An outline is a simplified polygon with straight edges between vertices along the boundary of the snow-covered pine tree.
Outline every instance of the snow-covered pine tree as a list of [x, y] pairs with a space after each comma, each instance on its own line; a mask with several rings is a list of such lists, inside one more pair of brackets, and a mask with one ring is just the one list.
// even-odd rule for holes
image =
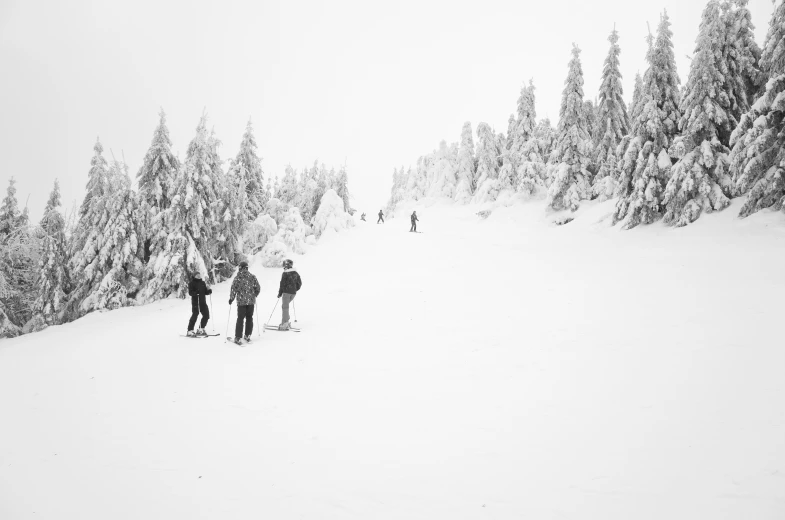
[[664, 222], [678, 226], [683, 226], [695, 221], [703, 211], [720, 211], [729, 205], [728, 193], [731, 185], [731, 179], [728, 173], [728, 155], [730, 151], [723, 142], [730, 133], [730, 100], [722, 88], [728, 73], [722, 50], [726, 28], [721, 15], [719, 0], [710, 0], [703, 12], [694, 56], [691, 62], [690, 72], [681, 106], [682, 116], [679, 125], [683, 135], [673, 147], [679, 159], [672, 169], [672, 175], [665, 190], [663, 202], [666, 207]]
[[165, 213], [167, 236], [153, 251], [148, 266], [147, 280], [142, 293], [142, 301], [148, 301], [164, 298], [173, 293], [182, 298], [187, 294], [187, 286], [193, 273], [198, 272], [211, 282], [215, 283], [211, 251], [216, 234], [220, 209], [218, 198], [223, 192], [221, 161], [217, 153], [218, 141], [207, 130], [207, 116], [203, 114], [197, 127], [196, 134], [188, 146], [186, 158], [172, 184], [170, 194], [171, 206]]
[[142, 234], [139, 230], [143, 212], [140, 208], [136, 195], [132, 189], [126, 165], [114, 159], [107, 176], [107, 189], [102, 197], [93, 197], [86, 215], [94, 217], [85, 235], [83, 248], [75, 251], [70, 261], [70, 272], [74, 274], [74, 285], [69, 297], [68, 308], [69, 320], [96, 310], [113, 309], [128, 305], [139, 289], [144, 274]]
[[[749, 111], [752, 104], [757, 98], [764, 83], [760, 65], [761, 50], [754, 39], [754, 27], [751, 21], [751, 14], [747, 6], [749, 0], [723, 0], [722, 7], [722, 16], [725, 26], [725, 36], [723, 51], [727, 72], [724, 76], [724, 89], [729, 98], [731, 129], [735, 129], [742, 116]], [[729, 144], [727, 139], [723, 144]]]
[[264, 189], [263, 171], [261, 165], [261, 160], [257, 154], [257, 145], [253, 133], [252, 121], [249, 119], [236, 159], [230, 161], [229, 173], [236, 182], [241, 183], [246, 186], [246, 208], [245, 212], [248, 220], [253, 221], [262, 213], [269, 197]]
[[591, 175], [589, 170], [592, 147], [591, 137], [588, 131], [583, 96], [583, 74], [580, 59], [580, 49], [573, 43], [572, 56], [562, 98], [559, 122], [549, 169], [552, 180], [548, 194], [548, 206], [555, 210], [569, 209], [573, 211], [577, 210], [581, 200], [590, 199], [590, 189]]
[[351, 210], [349, 189], [348, 188], [348, 175], [345, 164], [340, 169], [337, 175], [336, 182], [336, 186], [335, 190], [338, 196], [343, 200], [344, 206], [344, 211], [348, 212]]
[[15, 186], [16, 180], [12, 177], [10, 177], [6, 196], [3, 200], [0, 206], [0, 238], [8, 235], [18, 230], [22, 221], [22, 214], [19, 208], [16, 196], [17, 191]]
[[487, 123], [482, 122], [477, 125], [477, 135], [478, 139], [476, 147], [476, 156], [477, 166], [475, 176], [477, 180], [475, 185], [477, 186], [473, 201], [481, 203], [495, 200], [498, 190], [497, 186], [499, 166], [499, 152], [496, 137], [492, 129]]
[[629, 122], [625, 104], [623, 98], [622, 78], [619, 60], [620, 48], [618, 44], [618, 33], [614, 28], [608, 39], [611, 45], [605, 61], [599, 96], [598, 118], [596, 127], [598, 136], [594, 153], [594, 163], [597, 170], [593, 183], [593, 193], [601, 200], [605, 200], [611, 197], [615, 191], [616, 183], [616, 150], [623, 137], [629, 133]]
[[289, 205], [294, 205], [297, 203], [298, 195], [298, 183], [296, 170], [291, 165], [287, 165], [284, 176], [274, 197]]
[[80, 218], [88, 211], [93, 197], [102, 197], [106, 192], [108, 184], [108, 167], [106, 159], [103, 156], [103, 147], [98, 138], [93, 148], [95, 153], [91, 161], [91, 168], [88, 174], [87, 193], [80, 207]]
[[216, 280], [221, 281], [230, 278], [234, 273], [234, 266], [238, 265], [243, 259], [244, 246], [243, 239], [245, 231], [249, 224], [247, 215], [248, 207], [247, 200], [248, 194], [243, 173], [237, 170], [229, 171], [219, 206], [219, 213], [220, 217], [217, 221], [217, 231], [211, 252], [216, 273]]
[[737, 194], [749, 193], [738, 215], [745, 217], [759, 210], [771, 207], [779, 211], [785, 207], [785, 2], [779, 0], [775, 5], [760, 62], [764, 75], [769, 78], [763, 94], [754, 104], [749, 112], [743, 116], [731, 139], [733, 149], [730, 159]]
[[514, 157], [515, 169], [515, 189], [528, 195], [533, 194], [538, 188], [544, 186], [545, 168], [545, 161], [541, 154], [540, 143], [537, 138], [538, 125], [536, 120], [535, 97], [535, 87], [531, 79], [528, 84], [522, 87], [518, 102], [517, 123], [513, 131], [511, 151]]
[[60, 324], [63, 320], [63, 313], [67, 296], [69, 284], [68, 279], [66, 250], [65, 221], [58, 209], [61, 205], [59, 184], [56, 179], [39, 226], [42, 236], [41, 254], [39, 262], [39, 270], [37, 282], [37, 297], [33, 305], [33, 312], [42, 316], [46, 324]]
[[630, 134], [637, 134], [637, 123], [640, 119], [640, 114], [643, 107], [642, 98], [643, 100], [643, 80], [639, 72], [637, 72], [635, 78], [635, 82], [632, 100], [629, 109], [629, 114]]
[[616, 193], [618, 198], [613, 219], [614, 224], [623, 221], [623, 229], [630, 229], [640, 224], [649, 224], [662, 216], [662, 202], [663, 192], [671, 173], [671, 159], [667, 152], [678, 130], [678, 122], [681, 116], [679, 109], [680, 82], [676, 69], [669, 19], [666, 12], [661, 16], [656, 38], [650, 46], [647, 55], [648, 68], [644, 74], [639, 116], [630, 139], [621, 142], [626, 145], [623, 156], [617, 155], [621, 163], [619, 167], [619, 180]]
[[469, 202], [474, 191], [475, 169], [474, 146], [471, 123], [467, 121], [463, 125], [459, 150], [458, 155], [457, 182], [455, 200], [462, 204]]
[[508, 150], [512, 146], [515, 133], [515, 129], [517, 125], [517, 121], [514, 114], [511, 114], [508, 120], [508, 127], [506, 147]]
[[170, 204], [168, 191], [173, 178], [179, 167], [179, 161], [171, 150], [172, 143], [169, 136], [165, 113], [162, 109], [159, 113], [159, 124], [155, 130], [151, 144], [147, 151], [137, 175], [140, 201], [155, 215], [168, 208]]

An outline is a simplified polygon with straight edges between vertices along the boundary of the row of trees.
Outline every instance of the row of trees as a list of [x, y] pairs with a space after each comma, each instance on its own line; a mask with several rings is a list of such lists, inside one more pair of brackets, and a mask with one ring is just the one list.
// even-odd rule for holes
[[233, 276], [236, 265], [249, 254], [259, 251], [286, 217], [298, 224], [297, 232], [304, 237], [311, 232], [307, 224], [317, 212], [321, 198], [328, 189], [335, 189], [348, 209], [348, 177], [344, 167], [337, 175], [323, 166], [304, 171], [298, 186], [290, 186], [294, 171], [289, 168], [282, 184], [272, 194], [269, 178], [266, 185], [250, 120], [236, 156], [228, 161], [226, 172], [219, 154], [220, 142], [208, 128], [206, 115], [202, 115], [183, 161], [174, 155], [164, 112], [136, 177], [138, 186], [134, 187], [126, 163], [113, 157], [107, 161], [101, 141], [95, 142], [84, 200], [67, 219], [63, 214], [58, 182], [56, 180], [39, 225], [31, 225], [26, 210], [19, 210], [13, 178], [0, 210], [0, 337], [38, 330], [46, 326], [71, 321], [93, 311], [149, 302], [170, 296], [186, 297], [188, 281], [196, 271], [213, 284]]
[[510, 116], [506, 137], [485, 123], [478, 124], [475, 145], [470, 122], [464, 125], [460, 142], [447, 147], [444, 141], [436, 152], [419, 158], [415, 168], [394, 170], [389, 210], [402, 200], [442, 195], [463, 203], [493, 201], [505, 197], [543, 193], [551, 210], [577, 210], [582, 200], [617, 198], [613, 221], [626, 229], [660, 220], [679, 227], [695, 221], [702, 213], [725, 209], [732, 197], [747, 195], [740, 216], [768, 207], [782, 208], [785, 192], [781, 171], [783, 158], [783, 103], [780, 94], [785, 87], [785, 5], [777, 2], [763, 49], [756, 44], [747, 0], [710, 0], [704, 9], [686, 86], [682, 87], [675, 63], [669, 17], [663, 13], [655, 35], [648, 34], [647, 68], [643, 76], [637, 75], [631, 105], [625, 105], [621, 80], [617, 30], [611, 32], [597, 103], [585, 100], [579, 47], [573, 46], [556, 129], [546, 120], [536, 121], [534, 83], [523, 86], [515, 114]]

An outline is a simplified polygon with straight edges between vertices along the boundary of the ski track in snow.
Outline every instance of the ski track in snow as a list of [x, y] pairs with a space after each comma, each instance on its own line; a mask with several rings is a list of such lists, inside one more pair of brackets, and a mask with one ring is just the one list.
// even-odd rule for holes
[[[222, 336], [195, 341], [182, 337], [191, 310], [188, 301], [170, 300], [88, 316], [76, 322], [0, 343], [0, 519], [275, 518], [448, 519], [780, 519], [785, 517], [785, 352], [780, 341], [785, 226], [780, 215], [767, 212], [739, 221], [737, 200], [731, 208], [678, 231], [657, 224], [622, 233], [608, 224], [612, 203], [585, 204], [572, 223], [557, 228], [536, 204], [497, 209], [486, 221], [475, 217], [476, 207], [417, 206], [422, 234], [409, 233], [408, 212], [379, 225], [369, 221], [340, 234], [329, 232], [307, 255], [294, 258], [304, 284], [294, 303], [302, 333], [260, 332], [275, 303], [281, 270], [252, 266], [262, 285], [253, 343], [241, 348], [225, 340], [229, 282], [214, 288], [209, 328]], [[281, 321], [279, 304], [271, 323]]]

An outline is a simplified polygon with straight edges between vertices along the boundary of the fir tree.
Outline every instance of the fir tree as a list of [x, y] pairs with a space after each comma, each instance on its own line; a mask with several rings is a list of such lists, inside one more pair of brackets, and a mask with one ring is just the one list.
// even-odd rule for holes
[[679, 157], [665, 191], [663, 202], [666, 206], [665, 223], [683, 226], [696, 220], [703, 211], [721, 210], [730, 204], [726, 193], [730, 187], [730, 177], [728, 173], [728, 149], [723, 142], [723, 135], [730, 135], [730, 100], [722, 88], [728, 72], [722, 51], [725, 29], [718, 0], [711, 0], [704, 9], [697, 41], [696, 51], [692, 61], [682, 106], [683, 115], [679, 126], [684, 135], [675, 147]]
[[644, 74], [639, 116], [635, 126], [635, 132], [625, 144], [624, 152], [619, 169], [619, 181], [616, 193], [618, 198], [612, 223], [623, 221], [623, 229], [630, 229], [642, 223], [647, 225], [661, 217], [663, 192], [671, 171], [671, 161], [668, 150], [677, 132], [677, 125], [680, 118], [679, 103], [679, 79], [676, 69], [668, 15], [663, 13], [658, 27], [656, 40], [649, 47], [647, 55], [648, 68]]
[[643, 107], [642, 98], [643, 100], [643, 80], [640, 73], [636, 73], [635, 82], [632, 101], [630, 106], [629, 115], [630, 133], [634, 134], [638, 134], [637, 123], [640, 118], [640, 114]]
[[552, 181], [548, 194], [548, 206], [555, 210], [569, 209], [573, 211], [577, 210], [581, 201], [590, 198], [590, 155], [592, 151], [591, 139], [587, 125], [583, 96], [583, 74], [580, 59], [580, 49], [573, 43], [572, 58], [569, 64], [569, 70], [563, 91], [559, 122], [550, 167]]
[[350, 196], [348, 186], [348, 175], [345, 166], [342, 166], [338, 173], [336, 180], [336, 188], [335, 190], [338, 196], [343, 200], [344, 206], [344, 211], [348, 212], [351, 210], [350, 201]]
[[61, 205], [59, 184], [56, 179], [39, 226], [42, 232], [41, 256], [39, 263], [39, 273], [37, 283], [38, 292], [33, 308], [33, 312], [41, 315], [47, 324], [58, 324], [62, 322], [65, 303], [67, 298], [68, 286], [65, 228], [65, 221], [58, 209]]
[[230, 162], [229, 173], [236, 181], [246, 186], [246, 213], [248, 220], [253, 221], [258, 215], [262, 213], [269, 197], [264, 189], [264, 182], [261, 161], [257, 154], [257, 145], [253, 133], [252, 123], [249, 119], [241, 144], [240, 149], [235, 159]]
[[[467, 121], [463, 125], [459, 150], [458, 154], [457, 180], [456, 192], [455, 199], [460, 203], [465, 203], [470, 200], [475, 188], [475, 170], [474, 147], [472, 132], [471, 123]], [[404, 172], [401, 172], [402, 177]]]
[[[731, 130], [735, 129], [742, 116], [749, 111], [752, 104], [757, 97], [763, 83], [763, 75], [761, 71], [759, 62], [761, 55], [761, 51], [754, 39], [754, 27], [751, 21], [751, 15], [747, 6], [749, 0], [723, 0], [722, 6], [722, 16], [725, 27], [725, 34], [723, 50], [724, 61], [727, 71], [724, 75], [724, 81], [723, 88], [729, 99], [730, 108], [729, 115]], [[730, 142], [728, 137], [721, 141], [726, 145]]]
[[22, 214], [19, 209], [16, 194], [17, 190], [15, 189], [16, 180], [11, 176], [7, 190], [7, 194], [0, 206], [0, 237], [6, 236], [16, 231], [20, 226], [22, 218]]
[[103, 147], [98, 139], [97, 139], [93, 149], [95, 153], [91, 161], [91, 168], [88, 174], [87, 193], [80, 208], [80, 220], [89, 210], [93, 198], [101, 198], [106, 192], [108, 184], [108, 167], [106, 159], [103, 156]]
[[733, 150], [730, 158], [736, 193], [741, 194], [749, 192], [740, 212], [740, 217], [745, 217], [761, 209], [772, 207], [780, 211], [785, 205], [785, 104], [782, 100], [785, 96], [785, 1], [775, 4], [760, 63], [764, 74], [769, 78], [762, 96], [742, 118], [731, 139]]
[[541, 143], [537, 137], [538, 126], [536, 121], [535, 96], [535, 87], [531, 79], [528, 85], [523, 87], [518, 102], [518, 113], [517, 124], [514, 130], [513, 144], [511, 150], [514, 154], [514, 160], [516, 171], [515, 186], [517, 190], [529, 195], [534, 193], [539, 187], [544, 186], [545, 168], [545, 161], [541, 153]]
[[625, 104], [623, 98], [622, 77], [619, 67], [619, 60], [620, 48], [618, 44], [618, 32], [614, 29], [607, 40], [612, 44], [606, 58], [600, 90], [599, 99], [597, 132], [598, 136], [597, 143], [594, 153], [594, 163], [597, 169], [597, 173], [594, 179], [593, 189], [594, 195], [603, 200], [611, 196], [615, 190], [615, 172], [617, 160], [616, 150], [623, 137], [629, 133], [629, 123]]
[[170, 149], [172, 145], [166, 123], [166, 115], [162, 109], [159, 114], [159, 124], [155, 130], [151, 144], [147, 151], [137, 175], [140, 201], [156, 215], [170, 206], [169, 193], [170, 184], [179, 167], [179, 162]]
[[484, 202], [487, 200], [494, 200], [498, 189], [497, 182], [499, 170], [498, 158], [499, 152], [495, 134], [489, 125], [482, 122], [478, 124], [477, 131], [478, 140], [476, 153], [477, 167], [475, 175], [477, 188], [474, 197], [474, 202]]

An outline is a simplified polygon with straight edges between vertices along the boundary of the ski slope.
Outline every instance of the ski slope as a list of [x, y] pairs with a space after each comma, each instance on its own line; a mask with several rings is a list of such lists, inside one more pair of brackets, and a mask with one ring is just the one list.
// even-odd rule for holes
[[[554, 226], [537, 203], [498, 209], [485, 221], [476, 216], [477, 207], [417, 206], [422, 233], [409, 233], [408, 212], [377, 226], [374, 217], [341, 234], [330, 232], [306, 255], [294, 259], [304, 285], [294, 302], [301, 334], [267, 331], [243, 349], [225, 341], [229, 283], [215, 287], [211, 324], [221, 338], [183, 339], [191, 304], [179, 299], [94, 315], [38, 333], [0, 342], [0, 519], [508, 519], [785, 519], [785, 351], [781, 339], [785, 222], [780, 214], [767, 212], [739, 221], [737, 200], [730, 209], [677, 230], [655, 225], [624, 232], [608, 226], [612, 203], [584, 206], [570, 225]], [[280, 270], [252, 266], [262, 285], [258, 316], [265, 322], [275, 304]]]

